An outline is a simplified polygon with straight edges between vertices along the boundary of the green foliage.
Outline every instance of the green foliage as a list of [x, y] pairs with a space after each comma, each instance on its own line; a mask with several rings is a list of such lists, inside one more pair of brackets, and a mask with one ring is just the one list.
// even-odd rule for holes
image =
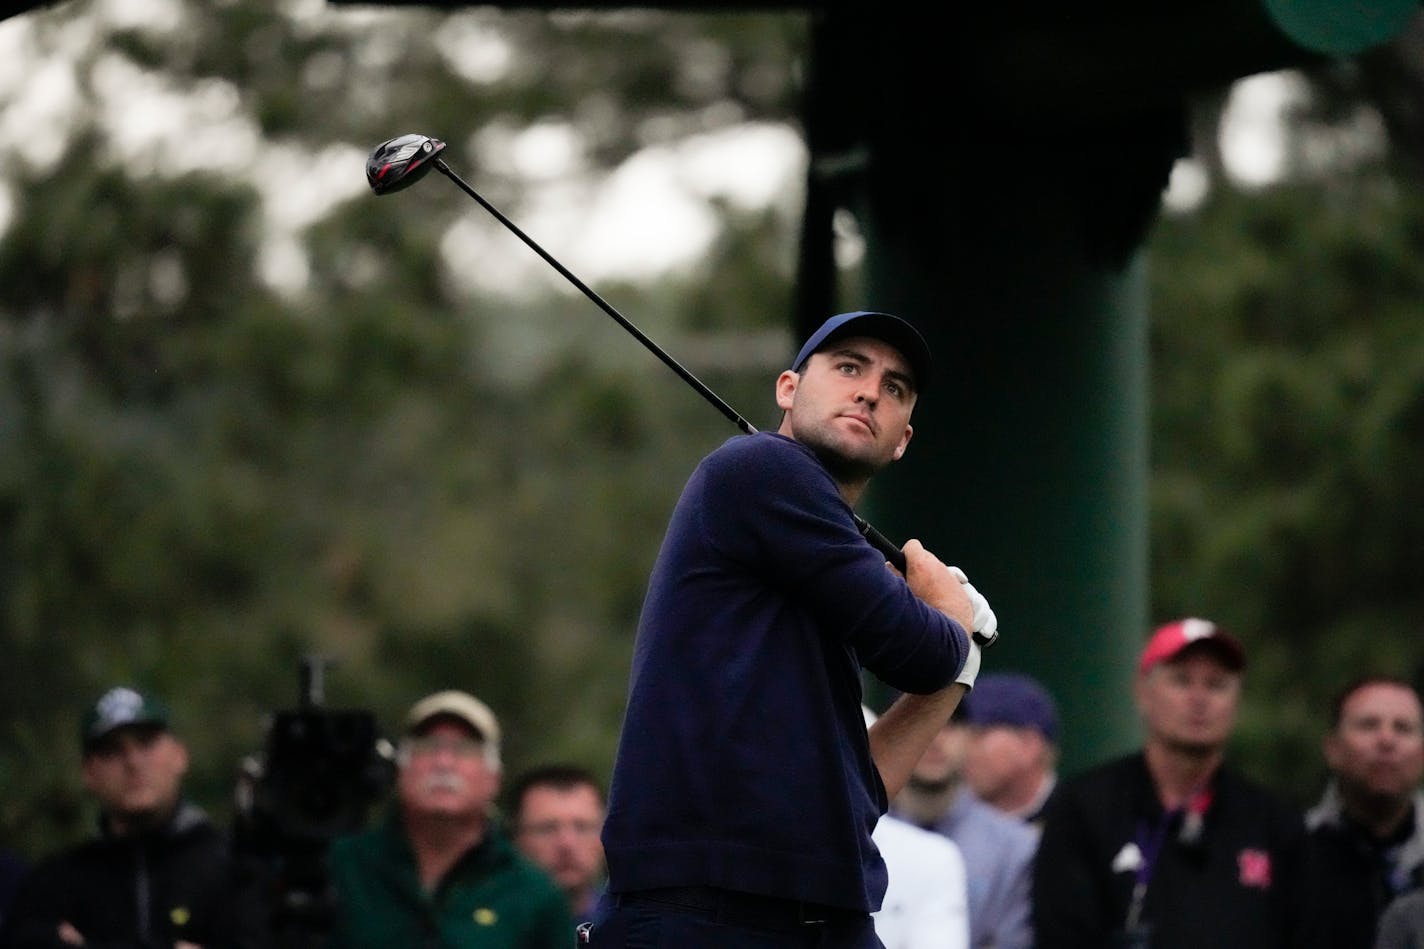
[[1331, 694], [1356, 673], [1387, 672], [1409, 676], [1424, 671], [1424, 640], [1419, 633], [1424, 577], [1424, 489], [1420, 453], [1424, 399], [1424, 340], [1417, 327], [1424, 290], [1424, 191], [1372, 168], [1322, 182], [1285, 184], [1251, 195], [1223, 190], [1193, 216], [1164, 219], [1153, 239], [1153, 612], [1160, 617], [1207, 615], [1238, 631], [1249, 643], [1252, 663], [1239, 743], [1243, 761], [1262, 778], [1303, 799], [1319, 790], [1319, 746]]
[[[516, 254], [526, 250], [445, 184], [338, 202], [294, 234], [307, 278], [299, 290], [276, 290], [262, 275], [274, 238], [263, 185], [300, 204], [295, 166], [417, 130], [444, 137], [492, 201], [519, 221], [530, 182], [509, 156], [512, 139], [534, 124], [572, 129], [579, 144], [566, 177], [595, 179], [640, 149], [755, 119], [794, 125], [806, 22], [794, 15], [515, 12], [309, 7], [271, 1], [178, 4], [184, 22], [172, 30], [128, 26], [71, 55], [81, 99], [57, 162], [6, 161], [10, 219], [0, 239], [0, 776], [0, 842], [35, 856], [90, 829], [78, 782], [75, 728], [82, 706], [113, 683], [131, 681], [167, 695], [194, 752], [193, 793], [223, 816], [239, 757], [258, 749], [267, 714], [296, 704], [299, 660], [313, 653], [336, 659], [327, 692], [332, 706], [371, 708], [389, 731], [412, 700], [436, 688], [463, 687], [487, 699], [506, 723], [508, 767], [567, 758], [606, 773], [615, 743], [637, 610], [668, 512], [695, 462], [734, 429], [586, 300], [564, 285], [514, 296], [470, 288], [443, 259], [447, 244], [475, 217]], [[1244, 194], [1221, 190], [1197, 213], [1160, 220], [1148, 248], [1153, 265], [1153, 615], [1208, 614], [1249, 641], [1252, 664], [1239, 744], [1244, 764], [1303, 799], [1318, 781], [1316, 743], [1329, 693], [1357, 670], [1419, 668], [1424, 502], [1424, 339], [1416, 330], [1424, 281], [1424, 199], [1416, 186], [1367, 168], [1352, 176]], [[696, 268], [599, 290], [760, 428], [775, 423], [768, 381], [783, 360], [795, 234], [781, 216], [718, 204], [720, 237]], [[175, 171], [182, 153], [124, 163], [96, 112], [105, 56], [179, 89], [229, 95], [257, 142], [249, 175]], [[89, 6], [65, 5], [27, 15], [42, 53], [59, 58]]]
[[[115, 162], [96, 117], [81, 111], [60, 160], [46, 169], [12, 164], [13, 215], [0, 243], [0, 640], [5, 688], [0, 691], [0, 842], [35, 855], [90, 831], [90, 809], [78, 787], [76, 733], [80, 709], [111, 684], [129, 681], [165, 694], [194, 753], [190, 790], [223, 817], [240, 757], [258, 750], [268, 714], [297, 704], [299, 661], [312, 653], [334, 659], [326, 694], [332, 707], [370, 707], [388, 732], [417, 697], [439, 688], [462, 687], [489, 701], [506, 724], [508, 769], [556, 756], [607, 769], [621, 716], [630, 646], [646, 579], [669, 509], [698, 458], [735, 430], [590, 303], [564, 287], [512, 298], [460, 288], [441, 256], [453, 223], [481, 213], [438, 181], [393, 198], [344, 201], [298, 235], [308, 276], [303, 290], [282, 294], [261, 278], [270, 225], [255, 187], [219, 173], [154, 174]], [[588, 169], [602, 172], [643, 145], [752, 119], [790, 120], [797, 28], [788, 17], [551, 16], [536, 14], [329, 11], [305, 19], [278, 3], [186, 4], [182, 30], [124, 29], [103, 50], [181, 87], [218, 82], [240, 91], [241, 111], [262, 134], [259, 171], [289, 169], [276, 150], [365, 146], [410, 129], [438, 131], [474, 164], [475, 140], [491, 126], [516, 131], [535, 121], [567, 121], [585, 134]], [[788, 221], [764, 214], [737, 221], [703, 266], [736, 271], [710, 292], [704, 271], [604, 289], [620, 307], [722, 392], [750, 397], [747, 412], [771, 405], [766, 366], [698, 366], [698, 335], [782, 328], [789, 299]], [[511, 67], [476, 82], [440, 48], [458, 40], [506, 50]], [[522, 185], [507, 164], [476, 179], [516, 217]], [[67, 7], [32, 15], [42, 48], [87, 9]], [[73, 61], [81, 80], [94, 79], [98, 49]], [[502, 230], [511, 257], [526, 250]]]

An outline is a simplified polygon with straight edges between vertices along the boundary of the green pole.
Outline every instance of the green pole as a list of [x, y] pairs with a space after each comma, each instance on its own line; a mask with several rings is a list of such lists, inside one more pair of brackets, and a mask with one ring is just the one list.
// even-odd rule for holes
[[[813, 129], [812, 141], [860, 162], [820, 162], [813, 146], [812, 183], [853, 213], [863, 233], [866, 254], [861, 290], [843, 293], [840, 308], [884, 309], [912, 319], [928, 337], [938, 363], [932, 387], [915, 411], [915, 434], [905, 459], [874, 480], [864, 508], [871, 522], [895, 540], [918, 537], [947, 562], [960, 565], [995, 606], [1003, 638], [985, 657], [985, 669], [1028, 672], [1051, 688], [1063, 714], [1062, 769], [1070, 773], [1135, 745], [1139, 731], [1130, 691], [1133, 663], [1148, 626], [1148, 329], [1145, 262], [1139, 250], [1180, 139], [1170, 110], [1107, 129], [995, 129], [937, 99], [923, 72], [907, 65], [820, 86], [829, 128]], [[844, 32], [822, 22], [820, 48], [849, 43], [873, 50], [874, 27], [864, 18]], [[933, 57], [901, 49], [901, 63], [925, 65]], [[836, 167], [836, 178], [817, 182], [817, 168]], [[803, 254], [803, 275], [814, 273], [815, 254]]]
[[899, 540], [915, 536], [948, 562], [961, 566], [994, 606], [1002, 628], [1001, 641], [984, 655], [985, 670], [1024, 671], [1044, 681], [1058, 700], [1063, 719], [1062, 767], [1074, 771], [1133, 745], [1137, 731], [1130, 693], [1133, 662], [1148, 623], [1146, 334], [1145, 265], [1137, 258], [1120, 273], [1064, 261], [1064, 234], [1041, 222], [1010, 247], [984, 248], [937, 272], [929, 258], [951, 259], [964, 245], [935, 238], [946, 220], [937, 216], [916, 232], [871, 239], [866, 303], [906, 315], [923, 327], [937, 359], [937, 379], [915, 414], [916, 432], [905, 460], [875, 481], [866, 508], [873, 522]]

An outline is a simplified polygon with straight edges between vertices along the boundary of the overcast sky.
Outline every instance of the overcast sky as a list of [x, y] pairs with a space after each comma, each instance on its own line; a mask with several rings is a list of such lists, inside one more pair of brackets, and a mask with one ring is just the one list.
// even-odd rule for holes
[[[39, 34], [32, 13], [0, 20], [0, 151], [7, 167], [16, 159], [43, 170], [61, 156], [71, 129], [91, 115], [105, 133], [113, 159], [140, 173], [180, 174], [201, 168], [248, 180], [262, 194], [268, 230], [261, 273], [275, 287], [297, 293], [307, 277], [300, 233], [341, 202], [371, 199], [364, 180], [364, 161], [372, 144], [335, 145], [316, 155], [262, 141], [255, 122], [243, 110], [238, 89], [221, 79], [175, 89], [162, 74], [147, 72], [103, 45], [117, 27], [165, 33], [181, 29], [184, 6], [179, 0], [94, 0], [66, 29]], [[786, 216], [799, 214], [807, 152], [796, 128], [760, 122], [642, 150], [605, 178], [580, 175], [579, 144], [572, 129], [551, 123], [505, 133], [486, 144], [529, 184], [518, 224], [586, 281], [653, 276], [702, 256], [716, 233], [713, 197], [747, 208], [775, 207]], [[1250, 77], [1235, 85], [1220, 143], [1227, 170], [1240, 185], [1257, 186], [1276, 180], [1288, 159], [1280, 137], [1283, 113], [1306, 92], [1299, 77], [1285, 73]], [[512, 236], [471, 214], [451, 229], [441, 246], [453, 272], [507, 292], [557, 278]], [[499, 70], [502, 52], [487, 32], [453, 30], [443, 48], [467, 70]], [[1189, 160], [1179, 163], [1165, 201], [1168, 213], [1194, 208], [1209, 185], [1201, 169]], [[364, 18], [386, 15], [330, 6], [322, 0], [293, 0], [292, 15], [320, 25], [323, 17], [340, 17], [342, 29], [360, 29]], [[74, 68], [77, 60], [96, 55], [92, 100], [85, 99]], [[0, 236], [13, 209], [12, 184], [0, 174]], [[463, 178], [461, 157], [452, 147], [445, 159]], [[489, 167], [486, 156], [463, 167]]]

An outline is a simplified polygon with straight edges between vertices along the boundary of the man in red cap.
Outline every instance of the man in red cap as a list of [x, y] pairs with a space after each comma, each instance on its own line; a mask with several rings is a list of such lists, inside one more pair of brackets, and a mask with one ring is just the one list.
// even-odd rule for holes
[[1240, 641], [1210, 621], [1190, 617], [1157, 628], [1140, 656], [1133, 690], [1146, 735], [1143, 748], [1061, 783], [1047, 812], [1034, 876], [1034, 920], [1039, 948], [1095, 946], [1269, 949], [1317, 945], [1311, 865], [1302, 814], [1224, 765], [1224, 751], [1236, 718], [1246, 657]]

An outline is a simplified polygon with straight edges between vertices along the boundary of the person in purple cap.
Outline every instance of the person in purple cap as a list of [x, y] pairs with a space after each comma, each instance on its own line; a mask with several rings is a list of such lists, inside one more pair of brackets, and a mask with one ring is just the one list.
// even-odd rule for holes
[[1146, 735], [1142, 749], [1061, 781], [1047, 810], [1034, 870], [1033, 915], [1038, 949], [1103, 946], [1161, 949], [1292, 949], [1328, 945], [1321, 938], [1315, 877], [1302, 813], [1224, 764], [1225, 750], [1236, 719], [1246, 658], [1241, 642], [1213, 622], [1189, 617], [1157, 628], [1140, 655], [1133, 690]]
[[980, 800], [1035, 827], [1040, 827], [1043, 812], [1057, 783], [1059, 720], [1056, 704], [1048, 689], [1031, 676], [1016, 673], [1000, 673], [981, 676], [963, 703], [963, 720], [971, 729], [964, 765], [964, 780]]
[[[963, 577], [912, 539], [905, 545], [906, 573], [901, 577], [858, 531], [852, 513], [875, 473], [902, 457], [912, 440], [911, 413], [933, 374], [928, 346], [909, 323], [889, 314], [861, 311], [834, 316], [815, 331], [775, 382], [774, 396], [783, 417], [777, 431], [734, 437], [701, 461], [682, 492], [651, 575], [635, 642], [626, 713], [612, 774], [604, 836], [609, 885], [582, 937], [589, 946], [712, 949], [757, 946], [880, 949], [870, 914], [880, 907], [888, 878], [871, 833], [888, 800], [976, 675], [979, 657], [970, 632], [991, 632], [995, 622], [987, 603]], [[862, 715], [862, 668], [904, 694], [867, 732]]]

